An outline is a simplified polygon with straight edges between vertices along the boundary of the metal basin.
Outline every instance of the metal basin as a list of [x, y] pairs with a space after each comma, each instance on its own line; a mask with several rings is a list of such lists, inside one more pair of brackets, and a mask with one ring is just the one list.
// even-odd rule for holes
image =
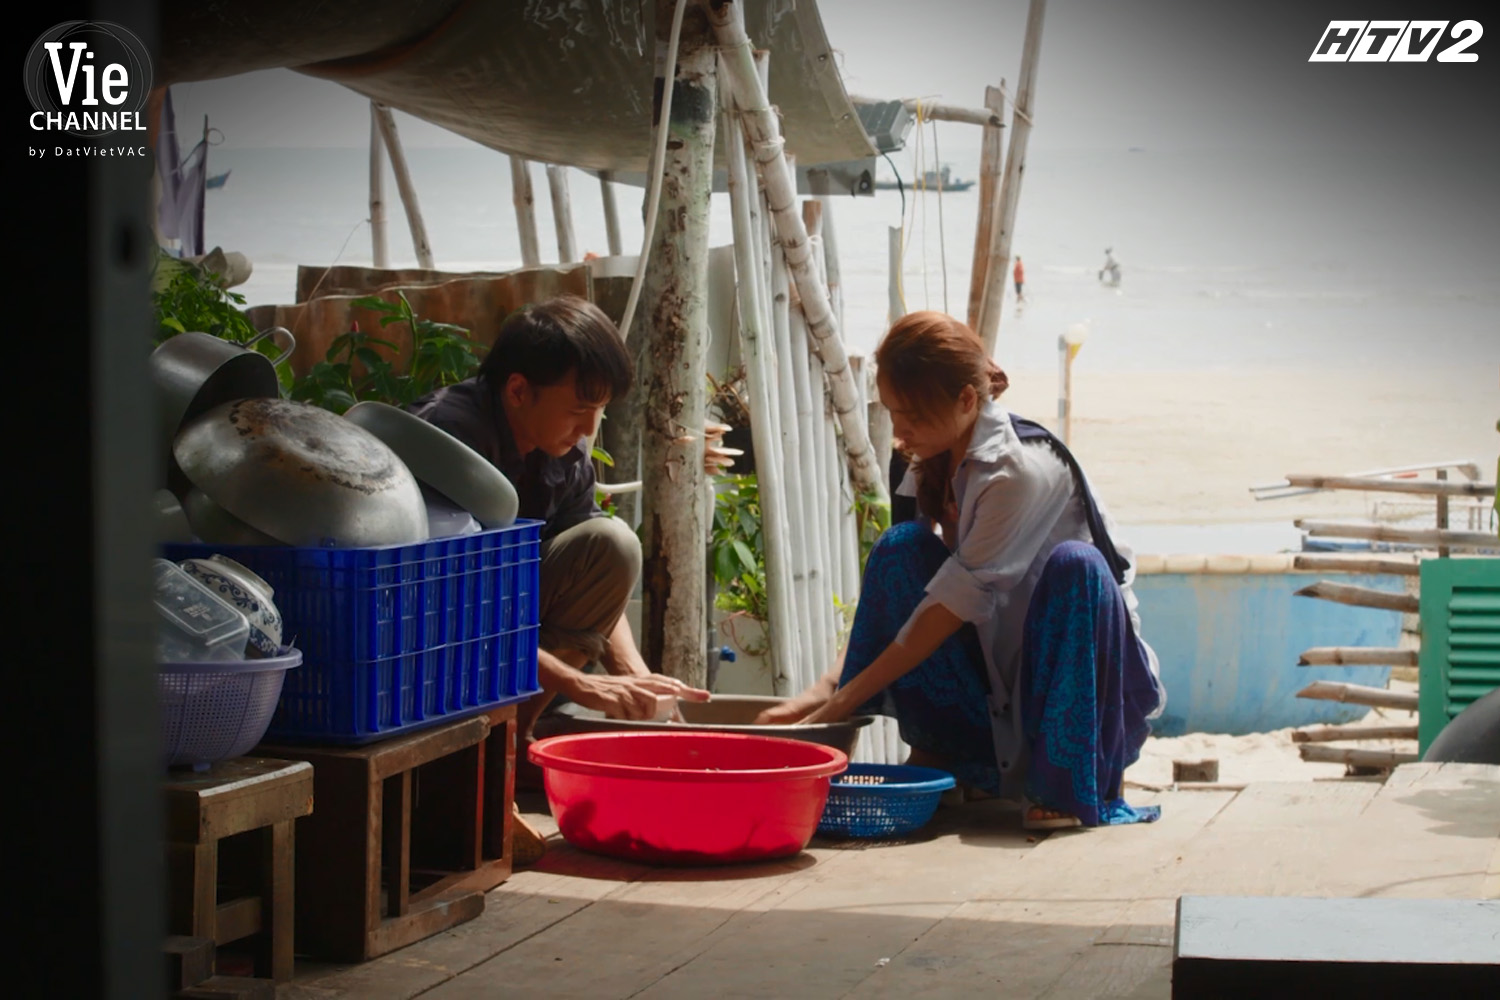
[[425, 505], [415, 478], [390, 448], [370, 433], [332, 413], [310, 405], [279, 399], [244, 399], [213, 408], [185, 426], [174, 443], [174, 456], [192, 484], [234, 517], [266, 535], [294, 546], [364, 547], [414, 543], [428, 537]]
[[[155, 349], [149, 359], [149, 370], [156, 389], [159, 439], [167, 460], [167, 486], [181, 498], [189, 484], [172, 453], [174, 439], [183, 425], [212, 408], [237, 399], [278, 397], [281, 391], [274, 366], [289, 356], [296, 343], [291, 334], [280, 327], [255, 336], [248, 344], [236, 344], [203, 332], [189, 331], [170, 338]], [[288, 342], [278, 359], [272, 359], [249, 348], [256, 342], [267, 337]]]
[[754, 725], [753, 720], [761, 711], [786, 699], [767, 696], [733, 695], [715, 695], [710, 702], [678, 702], [684, 722], [662, 722], [609, 719], [599, 713], [572, 705], [559, 712], [542, 716], [535, 725], [534, 734], [539, 739], [547, 736], [592, 732], [681, 731], [746, 733], [787, 738], [833, 747], [851, 755], [860, 729], [872, 723], [873, 716], [855, 716], [842, 722], [804, 725]]

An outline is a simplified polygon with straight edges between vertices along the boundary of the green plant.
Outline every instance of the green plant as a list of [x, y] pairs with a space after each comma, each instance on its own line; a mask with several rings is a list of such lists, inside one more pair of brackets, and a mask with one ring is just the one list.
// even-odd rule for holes
[[861, 574], [863, 574], [870, 550], [883, 532], [890, 528], [891, 518], [890, 502], [881, 500], [874, 492], [861, 492], [856, 494], [853, 510], [855, 516], [859, 546], [859, 565]]
[[768, 616], [761, 511], [755, 474], [722, 477], [720, 481], [726, 488], [717, 493], [710, 545], [711, 566], [717, 588], [716, 607], [725, 612], [738, 612], [765, 622]]
[[403, 373], [378, 347], [396, 354], [397, 344], [361, 331], [357, 327], [335, 338], [322, 361], [315, 363], [306, 375], [294, 381], [290, 398], [342, 413], [359, 401], [378, 400], [402, 408], [430, 391], [470, 378], [480, 363], [465, 328], [417, 317], [403, 292], [399, 292], [395, 303], [374, 296], [357, 299], [352, 305], [379, 313], [382, 328], [395, 323], [406, 323], [412, 335], [411, 363]]
[[[241, 309], [245, 302], [244, 296], [226, 288], [220, 275], [200, 264], [173, 256], [159, 247], [156, 266], [152, 280], [152, 298], [156, 327], [153, 343], [158, 345], [179, 334], [190, 331], [203, 332], [234, 343], [247, 344], [259, 334]], [[293, 379], [289, 363], [284, 362], [276, 368], [284, 392], [290, 389]], [[281, 350], [268, 338], [254, 344], [251, 348], [272, 358]]]

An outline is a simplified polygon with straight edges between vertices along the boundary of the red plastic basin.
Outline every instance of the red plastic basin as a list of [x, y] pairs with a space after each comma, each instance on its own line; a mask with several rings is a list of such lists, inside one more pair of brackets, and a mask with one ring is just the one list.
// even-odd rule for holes
[[670, 864], [715, 864], [782, 857], [800, 852], [811, 838], [826, 804], [831, 777], [847, 769], [847, 755], [835, 748], [794, 740], [745, 734], [642, 732], [565, 735], [538, 741], [529, 748], [530, 759], [543, 768], [546, 794], [564, 839], [578, 848], [631, 860]]

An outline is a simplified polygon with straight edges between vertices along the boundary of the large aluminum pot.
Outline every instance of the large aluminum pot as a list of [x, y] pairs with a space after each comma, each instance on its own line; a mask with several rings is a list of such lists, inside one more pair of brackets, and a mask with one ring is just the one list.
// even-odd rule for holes
[[290, 545], [356, 547], [408, 544], [428, 538], [426, 508], [419, 486], [409, 469], [386, 444], [357, 425], [319, 407], [287, 400], [258, 398], [239, 400], [213, 408], [185, 425], [176, 440], [173, 453], [188, 479], [214, 503], [259, 532]]
[[[236, 344], [203, 332], [184, 332], [162, 343], [151, 355], [149, 368], [157, 391], [159, 439], [167, 461], [167, 486], [181, 498], [190, 485], [172, 454], [173, 443], [182, 426], [205, 411], [239, 398], [277, 398], [281, 392], [275, 368], [295, 350], [295, 340], [290, 332], [279, 327], [263, 332], [246, 344]], [[253, 344], [270, 336], [284, 350], [274, 360], [249, 348]]]

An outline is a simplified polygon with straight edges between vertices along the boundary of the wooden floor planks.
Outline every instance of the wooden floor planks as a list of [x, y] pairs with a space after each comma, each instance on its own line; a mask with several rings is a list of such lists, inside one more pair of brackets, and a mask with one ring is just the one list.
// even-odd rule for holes
[[1398, 768], [1386, 783], [1356, 780], [1251, 784], [1242, 791], [1169, 791], [1137, 800], [1161, 802], [1164, 817], [1155, 824], [1027, 836], [1012, 806], [989, 802], [942, 810], [920, 839], [897, 845], [822, 842], [788, 862], [718, 870], [655, 869], [587, 855], [562, 845], [487, 897], [486, 911], [475, 920], [361, 967], [299, 966], [299, 978], [279, 991], [282, 1000], [399, 1000], [419, 996], [442, 1000], [533, 993], [551, 998], [824, 997], [968, 996], [983, 992], [1019, 997], [1168, 998], [1175, 900], [1185, 894], [1500, 896], [1500, 767], [1416, 764]]

